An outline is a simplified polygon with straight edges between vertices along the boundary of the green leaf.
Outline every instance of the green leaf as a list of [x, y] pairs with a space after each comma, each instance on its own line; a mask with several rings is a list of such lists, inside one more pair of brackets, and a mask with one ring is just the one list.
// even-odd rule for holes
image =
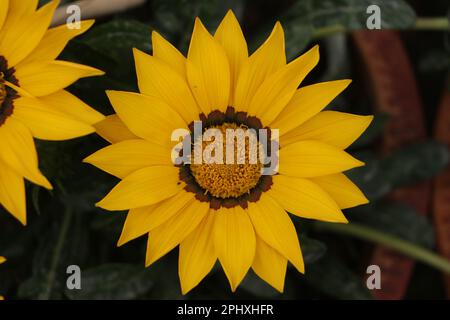
[[326, 253], [327, 249], [326, 245], [322, 242], [315, 239], [313, 239], [303, 234], [300, 234], [299, 239], [303, 257], [305, 264], [310, 264], [315, 262], [318, 260]]
[[286, 31], [286, 41], [287, 55], [289, 59], [299, 55], [304, 49], [314, 35], [325, 34], [327, 28], [336, 28], [344, 30], [350, 30], [367, 29], [366, 23], [369, 16], [366, 11], [370, 5], [379, 5], [381, 12], [381, 25], [382, 29], [404, 29], [413, 25], [415, 21], [416, 17], [414, 10], [403, 0], [323, 0], [319, 1], [311, 0], [305, 0], [303, 1], [298, 1], [288, 9], [286, 14], [280, 19]]
[[[39, 234], [38, 241], [38, 248], [34, 253], [32, 261], [32, 275], [20, 285], [18, 293], [20, 298], [43, 299], [41, 300], [54, 299], [61, 299], [66, 277], [66, 268], [70, 265], [83, 265], [86, 259], [89, 255], [89, 239], [88, 230], [85, 226], [85, 222], [82, 215], [78, 214], [74, 216], [73, 211], [69, 208], [63, 214], [55, 208], [52, 209], [56, 211], [62, 216], [62, 221], [58, 221], [58, 217], [54, 215], [43, 217], [40, 219], [49, 218], [47, 222], [42, 221], [40, 231], [46, 233]], [[45, 213], [49, 208], [47, 206], [41, 210]]]
[[431, 140], [425, 142], [417, 143], [399, 150], [380, 160], [371, 153], [361, 153], [356, 156], [367, 164], [363, 167], [348, 171], [349, 177], [360, 187], [371, 202], [384, 196], [390, 192], [395, 188], [424, 181], [433, 177], [445, 168], [449, 162], [449, 152], [447, 147], [440, 143]]
[[136, 299], [148, 292], [152, 288], [154, 283], [152, 279], [153, 275], [150, 271], [142, 266], [137, 266], [125, 264], [105, 264], [98, 267], [81, 271], [81, 290], [72, 290], [66, 289], [65, 293], [68, 298], [72, 300], [123, 300]]
[[376, 204], [353, 209], [350, 220], [362, 223], [386, 233], [393, 235], [426, 248], [431, 248], [434, 246], [435, 238], [434, 230], [432, 224], [422, 215], [418, 213], [413, 209], [405, 205], [399, 204]]
[[341, 299], [370, 299], [372, 298], [367, 288], [364, 286], [363, 279], [355, 274], [345, 265], [338, 259], [331, 255], [327, 255], [310, 266], [305, 274], [305, 280], [312, 286], [326, 294], [334, 298]]
[[[143, 51], [150, 52], [151, 48], [151, 27], [136, 20], [111, 20], [113, 21], [95, 27], [84, 37], [83, 41], [95, 50], [111, 58], [120, 65], [132, 61], [132, 48], [137, 48]], [[128, 64], [127, 67], [128, 67], [133, 64]]]
[[239, 18], [241, 17], [246, 1], [242, 0], [231, 0], [227, 1], [215, 0], [203, 1], [205, 0], [153, 0], [152, 4], [155, 22], [154, 23], [155, 30], [167, 37], [180, 51], [186, 53], [194, 23], [194, 18], [199, 17], [211, 33], [213, 33], [229, 9], [233, 10], [234, 14]]
[[394, 153], [385, 159], [383, 161], [383, 170], [385, 178], [389, 180], [395, 186], [402, 186], [415, 183], [429, 179], [433, 177], [444, 169], [449, 164], [449, 151], [446, 145], [432, 141], [418, 143], [402, 149]]

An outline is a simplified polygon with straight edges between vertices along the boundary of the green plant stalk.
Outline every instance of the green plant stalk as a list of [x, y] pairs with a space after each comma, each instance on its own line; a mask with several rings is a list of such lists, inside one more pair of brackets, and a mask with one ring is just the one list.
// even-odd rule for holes
[[408, 256], [449, 274], [450, 274], [450, 261], [436, 254], [431, 251], [411, 243], [395, 236], [389, 235], [369, 227], [356, 223], [343, 224], [320, 222], [315, 222], [314, 226], [317, 231], [322, 231], [338, 233], [340, 234], [353, 236], [362, 239], [377, 243], [393, 249]]
[[[416, 20], [414, 25], [409, 28], [415, 30], [443, 31], [450, 31], [450, 22], [448, 18], [444, 17], [422, 18], [418, 17]], [[338, 33], [345, 33], [351, 31], [353, 31], [341, 25], [333, 25], [317, 29], [313, 35], [313, 39], [318, 39], [322, 38]]]
[[62, 252], [67, 236], [73, 213], [73, 210], [69, 207], [67, 207], [64, 213], [63, 221], [53, 254], [53, 258], [52, 259], [50, 268], [45, 285], [44, 290], [39, 294], [38, 299], [41, 300], [49, 300], [51, 296], [52, 289], [55, 281], [56, 276], [56, 272]]

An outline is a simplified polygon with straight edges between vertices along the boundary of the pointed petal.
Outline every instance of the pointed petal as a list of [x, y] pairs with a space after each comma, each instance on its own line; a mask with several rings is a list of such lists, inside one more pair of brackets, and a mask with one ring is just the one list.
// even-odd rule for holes
[[287, 266], [287, 259], [283, 256], [277, 251], [271, 247], [259, 237], [256, 237], [256, 249], [254, 261], [253, 260], [252, 268], [259, 277], [268, 283], [277, 290], [281, 293], [283, 292], [286, 272]]
[[24, 225], [26, 225], [26, 200], [24, 182], [22, 176], [19, 175], [2, 163], [0, 163], [1, 168], [0, 173], [0, 206], [2, 206], [14, 216], [18, 220]]
[[5, 0], [0, 3], [0, 30], [1, 30], [6, 19], [8, 13], [9, 7], [9, 0]]
[[89, 30], [93, 25], [95, 21], [93, 20], [86, 20], [80, 22], [80, 29], [74, 28], [75, 29], [68, 28], [65, 24], [48, 30], [38, 45], [29, 56], [22, 61], [21, 64], [27, 64], [31, 62], [40, 61], [48, 61], [56, 59], [67, 45], [69, 41], [77, 36], [82, 34]]
[[258, 202], [249, 203], [249, 215], [255, 229], [256, 234], [270, 246], [276, 250], [289, 260], [296, 268], [299, 272], [304, 273], [304, 263], [296, 230], [292, 221], [286, 212], [276, 201], [266, 194], [263, 194]]
[[33, 14], [36, 10], [40, 1], [38, 0], [12, 1], [10, 0], [8, 16], [8, 20], [11, 20], [11, 23], [19, 21], [24, 16]]
[[147, 267], [169, 252], [184, 240], [200, 223], [209, 211], [209, 203], [193, 200], [188, 204], [186, 208], [170, 218], [167, 222], [156, 228], [150, 232], [147, 245], [146, 264]]
[[170, 166], [172, 163], [170, 155], [171, 151], [169, 149], [145, 140], [140, 139], [138, 140], [129, 140], [117, 143], [104, 148], [87, 157], [83, 162], [89, 163], [104, 171], [116, 176], [116, 177], [123, 178], [138, 170], [146, 167], [158, 165], [163, 166]]
[[119, 117], [115, 114], [106, 117], [105, 119], [95, 124], [94, 126], [98, 134], [104, 139], [111, 143], [116, 143], [127, 140], [139, 139], [139, 137], [132, 133]]
[[154, 205], [133, 209], [130, 210], [128, 214], [119, 240], [117, 245], [120, 246], [149, 232], [164, 223], [173, 216], [182, 210], [193, 200], [195, 195], [193, 193], [182, 190], [175, 195]]
[[341, 149], [345, 149], [353, 143], [367, 128], [373, 120], [373, 116], [360, 116], [347, 113], [332, 111], [323, 111], [293, 130], [282, 136], [282, 140], [284, 145], [290, 144], [300, 140], [317, 140], [323, 142]]
[[278, 128], [280, 131], [280, 135], [283, 135], [299, 126], [317, 114], [336, 98], [341, 92], [345, 90], [351, 82], [351, 80], [337, 80], [339, 81], [334, 81], [319, 83], [303, 87], [297, 90], [292, 98], [287, 105], [271, 125], [272, 128]]
[[75, 119], [68, 115], [55, 110], [44, 104], [39, 100], [35, 98], [20, 98], [14, 101], [15, 108], [12, 117], [27, 126], [30, 130], [33, 136], [39, 139], [57, 141], [70, 139], [87, 135], [96, 131], [93, 127]]
[[341, 209], [349, 208], [368, 203], [369, 201], [364, 195], [358, 187], [348, 178], [343, 174], [335, 174], [326, 176], [311, 178], [311, 181], [315, 183], [330, 195], [334, 199]]
[[99, 76], [104, 74], [103, 72], [97, 69], [74, 63], [56, 60], [58, 61], [49, 61], [22, 65], [16, 70], [15, 75], [18, 79], [21, 87], [30, 94], [36, 97], [48, 95], [64, 89], [81, 78], [95, 76]]
[[161, 100], [157, 98], [129, 92], [112, 91], [108, 91], [107, 94], [115, 110], [120, 118], [131, 131], [138, 136], [147, 140], [164, 146], [171, 145], [171, 135], [174, 129], [186, 128], [187, 126], [183, 119], [177, 113]]
[[278, 202], [285, 210], [300, 217], [330, 222], [341, 222], [346, 223], [348, 222], [336, 202], [322, 189], [316, 184], [306, 179], [297, 178], [281, 175], [273, 176], [273, 184], [268, 194]]
[[[49, 26], [55, 10], [59, 3], [59, 0], [57, 1], [52, 1], [41, 8], [36, 13], [30, 14], [21, 14], [26, 10], [28, 10], [11, 3], [10, 12], [11, 18], [8, 16], [0, 37], [0, 51], [8, 62], [8, 67], [14, 67], [31, 53], [39, 43], [43, 37]], [[14, 2], [27, 2], [25, 1], [11, 1]], [[20, 11], [15, 12], [16, 9], [20, 9]]]
[[364, 163], [356, 159], [346, 152], [337, 148], [321, 142], [310, 140], [305, 140], [291, 144], [280, 149], [280, 159], [279, 172], [286, 175], [304, 178], [322, 176], [341, 172], [364, 165]]
[[198, 18], [196, 18], [188, 54], [187, 69], [187, 76], [190, 87], [201, 110], [206, 114], [214, 110], [225, 111], [228, 105], [229, 94], [230, 90], [230, 69], [226, 53], [220, 44], [209, 33]]
[[140, 92], [149, 96], [154, 96], [159, 98], [166, 103], [182, 117], [187, 124], [199, 118], [200, 111], [187, 83], [179, 74], [163, 61], [155, 57], [148, 55], [141, 51], [133, 49]]
[[269, 125], [286, 106], [294, 95], [299, 85], [307, 75], [317, 64], [319, 60], [319, 50], [317, 45], [310, 50], [287, 65], [283, 67], [272, 75], [267, 78], [258, 89], [250, 103], [249, 110], [249, 114], [258, 116], [264, 124]]
[[229, 105], [232, 106], [234, 105], [233, 99], [239, 73], [242, 66], [248, 57], [248, 50], [246, 41], [238, 21], [232, 11], [229, 10], [219, 26], [214, 36], [224, 49], [227, 55], [230, 67], [230, 90]]
[[169, 65], [173, 69], [182, 77], [186, 80], [186, 59], [174, 46], [155, 31], [153, 31], [152, 36], [153, 56], [163, 61]]
[[42, 186], [48, 189], [52, 189], [51, 185], [48, 181], [42, 174], [38, 168], [38, 158], [32, 135], [28, 129], [20, 122], [10, 117], [6, 121], [0, 128], [0, 159], [16, 172], [35, 184]]
[[234, 292], [243, 279], [253, 262], [255, 254], [255, 248], [256, 244], [255, 235], [252, 224], [248, 215], [240, 206], [229, 209], [221, 209], [215, 212], [214, 241], [214, 246], [220, 262], [229, 281], [232, 291]]
[[179, 252], [179, 275], [183, 295], [187, 293], [199, 284], [202, 279], [211, 271], [217, 259], [217, 256], [214, 249], [213, 235], [214, 219], [214, 213], [209, 212], [195, 230], [181, 242]]
[[172, 166], [154, 166], [138, 170], [128, 176], [115, 186], [108, 195], [96, 205], [107, 210], [126, 210], [151, 205], [161, 201], [170, 197], [177, 193], [181, 188], [178, 179], [179, 169]]
[[235, 91], [234, 104], [235, 108], [242, 111], [247, 111], [249, 107], [250, 103], [258, 89], [264, 81], [268, 77], [286, 64], [285, 46], [284, 39], [284, 32], [279, 21], [275, 25], [271, 34], [268, 38], [250, 57], [242, 66], [239, 74]]

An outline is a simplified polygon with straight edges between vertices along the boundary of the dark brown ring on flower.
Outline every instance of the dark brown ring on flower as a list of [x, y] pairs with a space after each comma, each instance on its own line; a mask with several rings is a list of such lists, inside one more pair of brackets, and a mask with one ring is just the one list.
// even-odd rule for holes
[[[244, 209], [248, 207], [248, 202], [257, 202], [260, 198], [262, 194], [270, 189], [272, 184], [272, 176], [268, 175], [260, 175], [256, 185], [246, 193], [236, 197], [229, 197], [225, 198], [215, 196], [200, 186], [193, 174], [189, 164], [179, 165], [180, 170], [179, 177], [186, 185], [185, 190], [194, 193], [197, 200], [210, 203], [210, 208], [217, 210], [222, 207], [229, 208], [240, 206]], [[256, 117], [252, 116], [248, 116], [246, 112], [236, 112], [233, 107], [228, 107], [226, 111], [222, 112], [217, 110], [210, 112], [207, 116], [203, 113], [198, 117], [202, 123], [203, 132], [210, 128], [220, 126], [227, 123], [234, 124], [238, 126], [256, 130], [263, 129], [262, 122]], [[191, 141], [194, 141], [194, 122], [189, 124], [189, 129], [191, 133]], [[264, 128], [268, 134], [267, 141], [270, 141], [270, 128]], [[267, 147], [267, 154], [270, 154], [270, 142]]]
[[13, 89], [6, 85], [5, 81], [14, 84], [15, 86], [19, 86], [19, 80], [14, 76], [15, 70], [14, 68], [8, 68], [8, 64], [6, 59], [2, 56], [0, 56], [0, 127], [6, 120], [6, 118], [12, 115], [14, 108], [14, 104], [13, 102], [18, 96], [17, 92]]

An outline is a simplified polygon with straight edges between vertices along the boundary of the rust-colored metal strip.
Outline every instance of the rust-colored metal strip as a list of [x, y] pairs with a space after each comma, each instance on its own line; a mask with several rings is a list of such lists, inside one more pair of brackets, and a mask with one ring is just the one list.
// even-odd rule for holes
[[[376, 109], [391, 116], [382, 140], [382, 152], [387, 153], [422, 139], [426, 138], [426, 133], [422, 107], [413, 70], [399, 34], [395, 31], [359, 31], [352, 34], [355, 44], [362, 57], [371, 86]], [[380, 266], [382, 272], [381, 277], [381, 289], [372, 291], [375, 298], [386, 300], [402, 299], [407, 289], [414, 265], [414, 261], [390, 249], [380, 246], [376, 246], [370, 263]], [[410, 206], [420, 213], [425, 214], [429, 203], [431, 184], [427, 182], [396, 190], [391, 196], [392, 200]]]
[[[433, 218], [437, 242], [437, 247], [440, 254], [450, 260], [450, 167], [435, 178], [434, 182], [433, 203]], [[446, 88], [442, 101], [439, 107], [435, 123], [434, 137], [438, 140], [450, 147], [450, 91]], [[447, 297], [450, 299], [450, 275], [443, 275], [445, 280], [445, 285]]]

